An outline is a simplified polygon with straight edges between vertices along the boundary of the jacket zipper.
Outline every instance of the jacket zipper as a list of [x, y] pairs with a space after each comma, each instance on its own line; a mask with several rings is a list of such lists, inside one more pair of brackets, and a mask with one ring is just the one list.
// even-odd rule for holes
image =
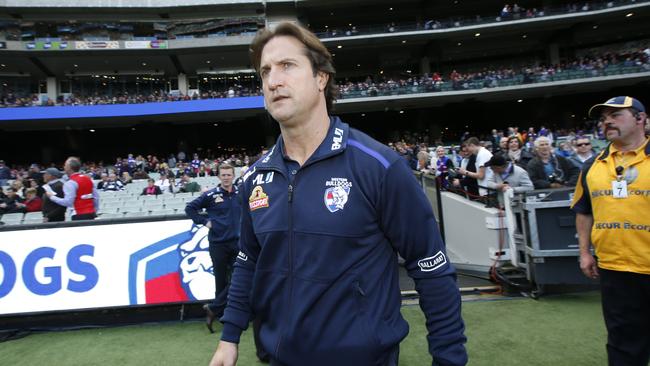
[[[289, 241], [288, 250], [288, 261], [289, 273], [288, 284], [289, 282], [288, 291], [288, 303], [287, 310], [291, 308], [291, 304], [293, 281], [293, 228], [292, 211], [293, 191], [294, 193], [295, 176], [293, 182], [294, 183], [289, 183], [288, 188], [288, 236]], [[284, 334], [284, 330], [280, 335], [276, 348], [275, 353], [276, 357], [279, 358], [279, 352], [282, 341]], [[290, 311], [287, 311], [285, 317], [285, 326], [289, 321]]]

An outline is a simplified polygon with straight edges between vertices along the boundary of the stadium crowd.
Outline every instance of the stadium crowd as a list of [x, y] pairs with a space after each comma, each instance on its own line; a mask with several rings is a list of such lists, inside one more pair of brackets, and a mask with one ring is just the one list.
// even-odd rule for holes
[[[256, 30], [264, 25], [263, 19], [258, 17], [163, 21], [153, 23], [131, 22], [92, 22], [74, 21], [59, 23], [21, 22], [3, 22], [0, 27], [5, 39], [10, 41], [45, 42], [139, 40], [147, 40], [151, 41], [196, 38], [235, 36], [255, 34]], [[427, 19], [420, 16], [413, 20], [390, 22], [384, 25], [370, 24], [348, 25], [344, 27], [327, 26], [323, 29], [313, 29], [320, 38], [351, 36], [362, 34], [392, 33], [402, 31], [434, 30], [480, 24], [532, 18], [610, 8], [628, 3], [635, 0], [573, 3], [551, 7], [545, 6], [526, 8], [516, 3], [504, 5], [502, 9], [491, 14], [476, 15], [464, 18], [454, 17], [442, 19]]]
[[[454, 69], [445, 76], [442, 72], [404, 77], [383, 75], [369, 76], [360, 81], [345, 79], [338, 81], [340, 94], [340, 98], [369, 97], [383, 95], [416, 93], [487, 88], [502, 86], [502, 82], [509, 81], [515, 84], [526, 84], [551, 81], [559, 75], [568, 72], [582, 72], [581, 77], [593, 77], [605, 75], [609, 71], [617, 69], [634, 67], [646, 71], [650, 70], [650, 48], [645, 46], [632, 50], [627, 49], [619, 51], [584, 56], [555, 65], [537, 64], [518, 67], [484, 68], [480, 70], [460, 72]], [[40, 99], [38, 95], [19, 95], [11, 91], [0, 94], [0, 107], [60, 106], [120, 104], [185, 101], [189, 100], [254, 96], [262, 95], [261, 84], [256, 78], [255, 85], [247, 86], [237, 84], [218, 90], [206, 90], [190, 95], [157, 91], [147, 95], [124, 92], [111, 95], [75, 95], [59, 96], [56, 101]]]
[[343, 27], [327, 26], [323, 29], [314, 30], [320, 38], [328, 38], [352, 36], [362, 34], [393, 33], [403, 31], [414, 31], [444, 29], [481, 24], [542, 17], [547, 16], [566, 14], [611, 8], [617, 6], [624, 5], [635, 0], [625, 1], [614, 1], [571, 3], [552, 7], [544, 6], [526, 8], [516, 3], [506, 4], [498, 11], [492, 14], [475, 15], [470, 17], [452, 17], [444, 19], [427, 19], [422, 21], [420, 16], [416, 21], [396, 22], [390, 22], [385, 24], [365, 25], [355, 25], [349, 24]]
[[[543, 126], [520, 131], [517, 127], [510, 127], [504, 130], [493, 129], [491, 134], [474, 138], [468, 130], [460, 136], [461, 145], [444, 144], [440, 139], [430, 143], [422, 133], [407, 133], [396, 141], [387, 144], [405, 158], [412, 169], [435, 176], [442, 188], [462, 194], [470, 198], [479, 199], [489, 191], [502, 191], [512, 187], [516, 192], [536, 188], [556, 188], [575, 185], [581, 164], [598, 151], [592, 144], [593, 140], [604, 140], [599, 128], [595, 123], [584, 130], [550, 129]], [[264, 151], [251, 152], [243, 150], [235, 153], [217, 154], [208, 149], [204, 151], [190, 155], [182, 151], [165, 156], [128, 154], [127, 158], [119, 157], [111, 164], [100, 162], [84, 162], [80, 171], [97, 181], [96, 188], [101, 191], [119, 191], [134, 180], [150, 180], [148, 187], [141, 194], [156, 194], [200, 191], [201, 187], [191, 180], [196, 177], [216, 176], [218, 164], [227, 163], [237, 167], [246, 167], [256, 161]], [[46, 167], [40, 164], [33, 164], [27, 167], [17, 165], [9, 167], [0, 159], [0, 187], [4, 188], [0, 193], [0, 214], [16, 212], [29, 212], [41, 210], [38, 202], [43, 193], [43, 174], [47, 168], [56, 168], [55, 164]], [[520, 182], [531, 182], [521, 190], [519, 183], [513, 184], [515, 178]], [[503, 177], [517, 173], [508, 180]]]
[[[113, 164], [106, 164], [102, 161], [96, 162], [84, 162], [80, 171], [94, 180], [98, 180], [96, 187], [98, 191], [120, 191], [134, 180], [150, 180], [160, 190], [143, 190], [142, 194], [154, 194], [188, 192], [196, 192], [201, 190], [201, 186], [193, 182], [192, 178], [217, 176], [217, 168], [219, 164], [226, 163], [236, 167], [246, 167], [257, 159], [260, 155], [243, 151], [239, 153], [215, 155], [208, 150], [204, 152], [205, 157], [201, 158], [197, 152], [190, 156], [182, 151], [175, 154], [169, 154], [166, 158], [150, 155], [146, 156], [129, 154], [126, 158], [118, 157]], [[54, 163], [47, 167], [40, 164], [32, 164], [28, 167], [20, 166], [7, 166], [4, 161], [0, 160], [0, 196], [0, 215], [7, 213], [41, 211], [41, 206], [37, 204], [44, 193], [43, 186], [45, 173], [50, 171], [59, 178], [64, 178], [63, 173]]]
[[468, 131], [462, 135], [460, 145], [444, 146], [441, 140], [430, 145], [424, 136], [413, 134], [388, 144], [397, 152], [406, 159], [411, 169], [435, 176], [440, 188], [461, 194], [469, 198], [485, 201], [486, 195], [513, 189], [516, 193], [537, 189], [572, 187], [576, 184], [581, 167], [584, 162], [599, 152], [599, 146], [605, 146], [604, 142], [596, 144], [604, 139], [598, 125], [593, 125], [589, 130], [561, 130], [553, 131], [542, 126], [538, 129], [531, 127], [527, 130], [520, 131], [517, 127], [510, 127], [505, 130], [493, 129], [489, 136], [471, 137]]
[[261, 90], [259, 88], [250, 88], [238, 85], [222, 90], [216, 90], [197, 92], [190, 95], [185, 95], [182, 93], [168, 93], [160, 91], [145, 95], [141, 94], [117, 93], [114, 95], [96, 95], [83, 96], [72, 94], [65, 96], [59, 96], [55, 102], [49, 99], [43, 102], [38, 95], [34, 94], [30, 96], [19, 96], [11, 92], [0, 96], [0, 107], [21, 107], [44, 106], [66, 106], [89, 105], [129, 104], [186, 101], [204, 99], [227, 98], [254, 96], [261, 95]]

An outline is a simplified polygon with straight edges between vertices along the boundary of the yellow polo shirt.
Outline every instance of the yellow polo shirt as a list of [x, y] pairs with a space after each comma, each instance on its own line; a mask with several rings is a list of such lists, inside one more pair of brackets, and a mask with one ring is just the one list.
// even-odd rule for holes
[[[623, 154], [611, 144], [592, 161], [585, 163], [577, 184], [571, 208], [578, 213], [593, 215], [594, 221], [591, 233], [591, 239], [601, 268], [612, 270], [645, 274], [650, 274], [650, 144], [647, 137], [646, 142], [636, 150]], [[612, 189], [612, 182], [616, 180], [617, 175], [616, 170], [617, 165], [625, 168], [622, 174], [627, 184], [627, 198], [615, 198]]]

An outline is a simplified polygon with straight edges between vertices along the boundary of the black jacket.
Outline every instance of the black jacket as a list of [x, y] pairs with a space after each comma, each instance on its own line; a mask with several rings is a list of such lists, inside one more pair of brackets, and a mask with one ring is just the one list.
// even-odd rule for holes
[[[553, 164], [555, 173], [554, 174], [556, 178], [562, 181], [565, 186], [575, 186], [577, 182], [580, 171], [581, 170], [567, 159], [557, 155], [552, 155], [550, 162]], [[533, 182], [535, 189], [540, 189], [549, 188], [552, 182], [545, 172], [543, 163], [537, 156], [528, 163], [527, 170], [531, 180]]]
[[[42, 208], [42, 212], [45, 219], [46, 217], [48, 222], [59, 222], [65, 220], [66, 206], [61, 206], [55, 203], [45, 194], [42, 197], [43, 201]], [[62, 198], [64, 197], [63, 186], [63, 182], [58, 180], [54, 182], [49, 184], [52, 189], [57, 195], [57, 196]]]

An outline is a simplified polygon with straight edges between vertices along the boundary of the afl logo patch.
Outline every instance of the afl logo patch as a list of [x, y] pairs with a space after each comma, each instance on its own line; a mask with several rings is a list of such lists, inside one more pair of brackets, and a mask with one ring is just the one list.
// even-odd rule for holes
[[253, 190], [249, 199], [249, 203], [250, 211], [254, 211], [254, 210], [262, 208], [269, 207], [269, 198], [264, 192], [261, 186], [256, 186]]

